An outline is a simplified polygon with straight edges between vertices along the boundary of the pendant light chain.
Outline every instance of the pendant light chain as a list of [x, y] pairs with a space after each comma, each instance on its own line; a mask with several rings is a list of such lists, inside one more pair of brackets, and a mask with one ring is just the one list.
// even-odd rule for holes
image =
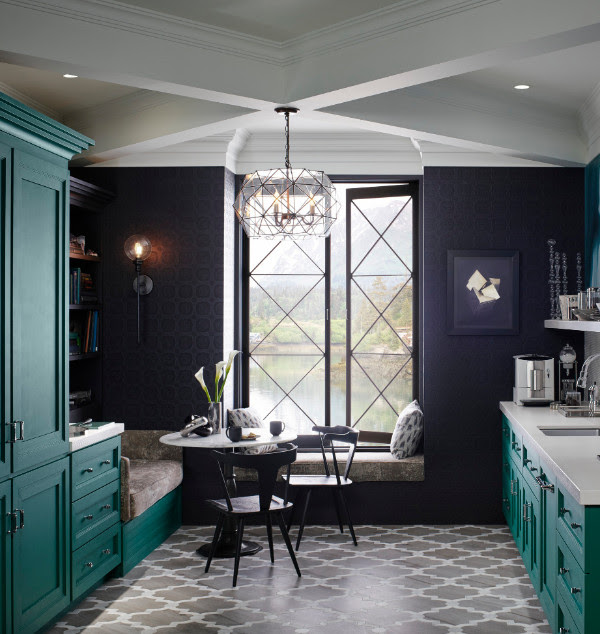
[[291, 164], [289, 158], [289, 146], [290, 148], [289, 139], [289, 111], [285, 111], [285, 135], [286, 139], [285, 150], [285, 166], [287, 170], [291, 169]]

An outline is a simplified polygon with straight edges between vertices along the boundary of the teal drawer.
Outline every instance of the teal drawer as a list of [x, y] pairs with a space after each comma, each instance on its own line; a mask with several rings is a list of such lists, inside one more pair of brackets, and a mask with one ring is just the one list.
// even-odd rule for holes
[[585, 531], [585, 508], [575, 501], [573, 497], [561, 487], [559, 482], [557, 503], [558, 505], [558, 515], [557, 520], [558, 532], [572, 552], [585, 572], [586, 568], [584, 557]]
[[510, 432], [510, 436], [509, 451], [512, 458], [518, 465], [522, 466], [522, 436], [518, 433], [511, 427]]
[[71, 504], [72, 550], [75, 550], [120, 520], [120, 481], [116, 480], [111, 483], [78, 500]]
[[72, 599], [76, 600], [79, 596], [88, 590], [121, 563], [122, 552], [121, 541], [121, 527], [120, 522], [99, 535], [88, 543], [72, 553]]
[[117, 436], [72, 453], [72, 501], [76, 500], [113, 481], [120, 478], [120, 436]]
[[507, 454], [510, 449], [511, 435], [511, 427], [509, 421], [504, 415], [502, 418], [502, 428], [501, 432], [502, 436], [502, 444], [503, 450], [507, 449]]
[[582, 634], [568, 610], [564, 605], [560, 596], [559, 595], [557, 607], [557, 627], [556, 631], [560, 634]]
[[577, 560], [559, 534], [557, 547], [558, 549], [558, 575], [557, 579], [558, 587], [558, 591], [564, 604], [580, 629], [584, 630], [584, 609], [587, 591], [586, 586], [587, 576], [583, 571]]

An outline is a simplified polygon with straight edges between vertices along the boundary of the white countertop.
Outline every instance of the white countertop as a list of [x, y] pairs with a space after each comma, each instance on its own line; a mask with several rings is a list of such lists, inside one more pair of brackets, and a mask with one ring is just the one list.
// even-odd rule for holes
[[214, 449], [221, 448], [235, 448], [250, 447], [271, 444], [285, 443], [294, 441], [298, 435], [294, 432], [285, 430], [278, 436], [272, 436], [268, 429], [260, 428], [242, 428], [244, 437], [251, 432], [258, 436], [257, 440], [233, 442], [227, 437], [223, 429], [218, 433], [206, 437], [202, 437], [195, 434], [191, 434], [187, 437], [182, 437], [178, 431], [161, 437], [159, 440], [164, 444], [190, 448]]
[[92, 429], [85, 432], [86, 435], [70, 437], [70, 450], [75, 451], [107, 439], [114, 436], [122, 434], [124, 430], [124, 423], [112, 423], [96, 430]]
[[600, 436], [546, 436], [539, 428], [600, 428], [600, 418], [569, 418], [546, 407], [524, 407], [511, 402], [500, 402], [500, 409], [515, 427], [515, 431], [521, 431], [524, 436], [524, 443], [538, 453], [540, 457], [562, 482], [567, 491], [582, 505], [600, 505]]

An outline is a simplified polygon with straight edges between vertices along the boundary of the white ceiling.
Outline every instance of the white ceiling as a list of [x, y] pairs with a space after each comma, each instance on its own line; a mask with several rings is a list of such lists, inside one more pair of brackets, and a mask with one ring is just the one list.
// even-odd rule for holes
[[[160, 165], [226, 165], [237, 173], [280, 164], [283, 152], [283, 120], [273, 113], [274, 106], [291, 102], [301, 110], [292, 120], [292, 163], [337, 173], [419, 173], [425, 165], [583, 165], [600, 152], [600, 12], [598, 0], [404, 0], [221, 0], [217, 3], [193, 0], [52, 0], [0, 0], [0, 90], [95, 139], [97, 145], [73, 163], [103, 166]], [[531, 84], [529, 91], [514, 91], [517, 82]], [[65, 71], [80, 75], [78, 79], [63, 79]]]

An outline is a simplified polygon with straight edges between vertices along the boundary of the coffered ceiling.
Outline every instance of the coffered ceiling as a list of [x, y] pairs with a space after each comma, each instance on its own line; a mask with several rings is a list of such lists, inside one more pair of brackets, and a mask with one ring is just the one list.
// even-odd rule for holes
[[[0, 0], [0, 90], [94, 138], [97, 145], [74, 162], [100, 166], [162, 165], [225, 165], [239, 173], [283, 162], [283, 121], [272, 110], [279, 104], [294, 104], [301, 110], [292, 120], [292, 163], [335, 173], [417, 174], [426, 165], [583, 165], [600, 152], [600, 5], [597, 0], [390, 0], [169, 0], [52, 0]], [[515, 91], [515, 84], [530, 84], [530, 90]], [[63, 73], [77, 74], [78, 79], [64, 79]]]

